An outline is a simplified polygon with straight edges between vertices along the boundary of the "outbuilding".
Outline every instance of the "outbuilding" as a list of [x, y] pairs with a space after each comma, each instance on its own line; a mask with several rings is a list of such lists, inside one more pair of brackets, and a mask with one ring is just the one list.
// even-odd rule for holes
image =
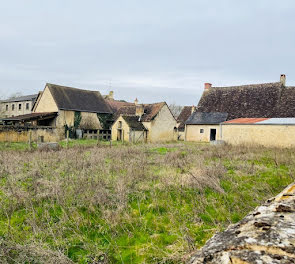
[[295, 118], [240, 118], [224, 122], [220, 125], [220, 129], [221, 139], [225, 141], [226, 143], [234, 145], [262, 145], [268, 147], [295, 147]]
[[185, 135], [185, 140], [187, 141], [208, 142], [218, 140], [220, 139], [220, 134], [219, 130], [220, 126], [219, 124], [227, 120], [228, 113], [214, 112], [207, 113], [205, 112], [194, 112], [189, 118], [186, 122]]
[[144, 126], [139, 120], [139, 116], [130, 116], [120, 115], [114, 123], [112, 127], [112, 139], [118, 141], [123, 141], [135, 143], [144, 142], [148, 141], [147, 140], [147, 130]]

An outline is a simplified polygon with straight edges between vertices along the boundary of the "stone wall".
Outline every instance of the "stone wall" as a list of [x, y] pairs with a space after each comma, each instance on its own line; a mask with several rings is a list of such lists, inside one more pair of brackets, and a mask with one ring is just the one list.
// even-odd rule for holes
[[223, 124], [222, 127], [222, 138], [226, 143], [234, 145], [245, 144], [251, 144], [267, 146], [274, 147], [295, 147], [295, 125], [261, 125], [257, 124], [243, 125], [227, 125]]
[[270, 199], [263, 205], [257, 208], [251, 213], [246, 216], [243, 220], [236, 224], [231, 226], [225, 231], [217, 234], [207, 242], [205, 246], [195, 254], [189, 262], [191, 264], [199, 264], [204, 263], [211, 264], [215, 263], [222, 264], [245, 264], [249, 263], [266, 264], [284, 264], [295, 263], [295, 182], [284, 190], [284, 191], [274, 198]]
[[[28, 101], [12, 102], [4, 102], [0, 103], [0, 116], [3, 117], [10, 117], [15, 116], [28, 114], [32, 112], [31, 110], [32, 108], [33, 102], [29, 100]], [[18, 106], [21, 105], [20, 107]]]
[[164, 105], [157, 115], [152, 121], [148, 122], [142, 122], [145, 127], [147, 128], [148, 132], [148, 142], [159, 142], [177, 140], [177, 131], [174, 130], [174, 128], [177, 128], [177, 123], [175, 119], [171, 113], [167, 105]]
[[[220, 140], [220, 126], [218, 125], [186, 125], [185, 132], [185, 140], [187, 141], [206, 142], [210, 142], [210, 129], [216, 129], [216, 140]], [[200, 130], [203, 129], [203, 133], [200, 133]]]
[[64, 129], [60, 129], [53, 127], [24, 127], [4, 126], [0, 126], [0, 142], [28, 142], [30, 137], [30, 132], [31, 134], [31, 138], [32, 142], [38, 142], [42, 140], [45, 142], [57, 142], [63, 139], [64, 139]]

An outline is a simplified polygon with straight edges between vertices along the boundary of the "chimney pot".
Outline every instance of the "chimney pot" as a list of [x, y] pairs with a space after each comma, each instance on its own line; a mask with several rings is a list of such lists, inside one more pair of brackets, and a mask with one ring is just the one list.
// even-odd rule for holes
[[211, 88], [212, 86], [212, 84], [210, 83], [205, 83], [204, 86], [205, 90], [207, 90]]
[[286, 81], [286, 75], [285, 74], [281, 74], [280, 77], [280, 83], [284, 85], [285, 87]]

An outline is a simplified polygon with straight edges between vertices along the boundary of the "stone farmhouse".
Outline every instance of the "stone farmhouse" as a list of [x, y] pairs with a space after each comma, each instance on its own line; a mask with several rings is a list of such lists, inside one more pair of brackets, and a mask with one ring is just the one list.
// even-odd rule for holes
[[98, 91], [91, 91], [47, 83], [43, 91], [39, 93], [32, 108], [32, 113], [3, 118], [2, 121], [4, 125], [0, 125], [0, 141], [20, 141], [25, 142], [29, 140], [43, 142], [54, 142], [62, 140], [68, 137], [72, 138], [109, 139], [133, 142], [146, 142], [167, 141], [172, 140], [177, 138], [177, 123], [169, 108], [165, 102], [153, 104], [138, 104], [137, 100], [133, 103], [113, 99], [113, 91], [103, 97]]
[[32, 108], [35, 101], [37, 97], [37, 93], [33, 95], [21, 96], [0, 101], [0, 117], [13, 117], [15, 116], [28, 114], [32, 112]]
[[[289, 118], [295, 117], [295, 87], [286, 86], [286, 76], [282, 74], [279, 82], [237, 86], [225, 87], [214, 87], [209, 83], [205, 83], [205, 89], [196, 109], [195, 113], [186, 122], [185, 137], [187, 141], [208, 141], [223, 139], [225, 136], [225, 131], [220, 131], [220, 123], [234, 119], [241, 118]], [[215, 119], [217, 115], [221, 119]]]
[[47, 83], [43, 91], [40, 92], [33, 107], [31, 114], [23, 115], [15, 117], [1, 119], [6, 126], [2, 127], [2, 133], [0, 133], [0, 140], [5, 141], [27, 141], [29, 131], [33, 132], [33, 141], [58, 141], [64, 139], [67, 135], [70, 137], [82, 137], [83, 132], [89, 138], [98, 138], [98, 131], [103, 131], [109, 118], [108, 116], [112, 115], [112, 111], [110, 107], [106, 102], [99, 92], [79, 89], [52, 84]]
[[[219, 126], [220, 128], [220, 123], [221, 123], [227, 120], [228, 115], [227, 113], [213, 112], [194, 112], [189, 118], [186, 122], [186, 139], [189, 141], [193, 141], [206, 142], [210, 141], [221, 140], [221, 136]], [[197, 131], [198, 133], [195, 132]]]
[[91, 137], [97, 137], [98, 130], [103, 130], [105, 125], [102, 120], [108, 118], [103, 118], [112, 114], [112, 110], [98, 91], [91, 91], [69, 87], [52, 84], [46, 84], [44, 91], [40, 93], [33, 108], [33, 112], [38, 113], [49, 112], [53, 112], [57, 113], [57, 117], [50, 123], [58, 127], [66, 127], [70, 129], [78, 129], [88, 134], [93, 134], [96, 136], [88, 136]]
[[131, 142], [150, 142], [169, 141], [177, 139], [177, 123], [166, 102], [163, 102], [151, 104], [138, 104], [138, 100], [136, 99], [133, 105], [124, 106], [120, 108], [115, 114], [115, 120], [111, 128], [112, 132], [112, 140], [115, 140]]

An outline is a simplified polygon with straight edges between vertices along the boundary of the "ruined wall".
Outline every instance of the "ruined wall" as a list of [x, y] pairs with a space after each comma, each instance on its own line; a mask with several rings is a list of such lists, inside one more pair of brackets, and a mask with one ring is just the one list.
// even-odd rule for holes
[[21, 127], [15, 128], [17, 127], [5, 126], [2, 127], [0, 127], [0, 142], [28, 142], [30, 133], [31, 131], [31, 140], [34, 142], [39, 142], [42, 136], [45, 142], [57, 142], [63, 139], [64, 131], [64, 130], [56, 128], [50, 127], [37, 127], [39, 128], [33, 127], [27, 128]]
[[[219, 140], [220, 138], [220, 126], [218, 125], [186, 125], [185, 132], [185, 140], [187, 141], [206, 142], [210, 142], [210, 129], [216, 129], [216, 140]], [[201, 128], [202, 129], [204, 130], [204, 133], [200, 133]]]
[[173, 128], [177, 127], [177, 123], [170, 111], [167, 105], [164, 105], [155, 118], [150, 122], [143, 122], [144, 126], [148, 129], [148, 141], [151, 142], [171, 141], [177, 139], [177, 132]]
[[295, 147], [295, 125], [258, 125], [254, 125], [222, 125], [222, 139], [227, 143], [235, 145], [244, 144], [255, 144], [272, 147]]
[[205, 263], [210, 264], [216, 263], [221, 264], [245, 264], [249, 263], [274, 264], [284, 264], [295, 263], [295, 182], [289, 186], [281, 193], [276, 197], [269, 200], [263, 205], [257, 208], [251, 213], [246, 216], [243, 220], [236, 224], [231, 226], [225, 231], [217, 234], [206, 243], [206, 245], [193, 256], [189, 263], [192, 264], [201, 264]]

